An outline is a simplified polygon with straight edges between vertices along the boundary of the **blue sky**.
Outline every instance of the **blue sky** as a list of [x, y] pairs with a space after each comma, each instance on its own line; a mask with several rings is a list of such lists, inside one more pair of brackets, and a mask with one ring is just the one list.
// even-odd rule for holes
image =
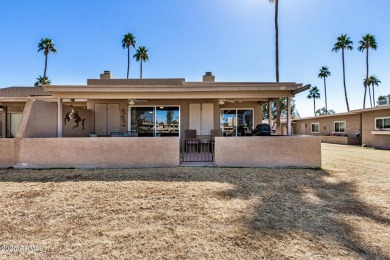
[[[189, 81], [200, 81], [205, 71], [212, 71], [216, 76], [217, 81], [274, 81], [274, 27], [273, 23], [274, 7], [268, 0], [117, 0], [65, 0], [2, 0], [0, 12], [0, 34], [2, 38], [0, 53], [0, 87], [19, 86], [31, 86], [39, 75], [43, 75], [44, 55], [37, 52], [37, 45], [41, 37], [52, 38], [59, 53], [49, 56], [48, 75], [54, 84], [86, 84], [86, 78], [96, 78], [104, 70], [111, 70], [116, 78], [124, 78], [126, 74], [126, 51], [121, 48], [121, 40], [124, 33], [130, 32], [135, 35], [138, 45], [145, 45], [149, 50], [150, 61], [144, 65], [144, 77], [156, 78], [163, 77], [182, 77]], [[323, 95], [323, 82], [317, 77], [319, 68], [324, 65], [328, 66], [332, 74], [328, 81], [328, 107], [338, 112], [346, 111], [342, 82], [341, 53], [332, 53], [331, 50], [339, 34], [346, 33], [354, 43], [354, 51], [346, 53], [347, 86], [351, 109], [362, 108], [363, 92], [362, 82], [365, 75], [365, 55], [355, 50], [362, 35], [370, 33], [376, 36], [379, 48], [370, 54], [370, 73], [378, 76], [382, 83], [376, 90], [376, 94], [390, 94], [390, 19], [389, 15], [390, 1], [386, 0], [280, 0], [280, 81], [291, 81], [318, 86]], [[312, 116], [313, 102], [306, 98], [307, 92], [296, 96], [297, 108], [302, 116]], [[139, 64], [132, 60], [130, 77], [139, 77]], [[324, 99], [317, 101], [318, 108], [324, 106]]]

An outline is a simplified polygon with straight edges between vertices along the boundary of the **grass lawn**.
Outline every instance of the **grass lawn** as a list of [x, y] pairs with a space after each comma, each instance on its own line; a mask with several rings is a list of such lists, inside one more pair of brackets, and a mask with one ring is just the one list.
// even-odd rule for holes
[[[146, 258], [151, 259], [190, 258], [239, 259], [279, 258], [316, 259], [328, 258], [349, 259], [390, 259], [390, 151], [381, 151], [366, 148], [323, 144], [323, 170], [299, 169], [268, 169], [188, 167], [157, 169], [99, 170], [0, 170], [0, 259], [27, 258], [74, 258], [78, 259], [103, 258]], [[34, 245], [38, 251], [9, 250], [10, 246]]]

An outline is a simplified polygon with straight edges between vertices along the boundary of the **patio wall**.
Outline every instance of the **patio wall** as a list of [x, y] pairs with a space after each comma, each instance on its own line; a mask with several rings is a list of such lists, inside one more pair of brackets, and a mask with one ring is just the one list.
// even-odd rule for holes
[[16, 139], [16, 168], [118, 168], [141, 167], [168, 167], [179, 166], [179, 138], [171, 137], [173, 138], [117, 138], [112, 137], [108, 138], [30, 138]]
[[307, 167], [312, 168], [321, 167], [321, 141], [320, 137], [312, 136], [268, 136], [254, 137], [215, 137], [215, 166], [222, 166], [257, 167]]
[[361, 145], [361, 138], [359, 137], [353, 137], [335, 136], [321, 136], [321, 142], [324, 143], [338, 144], [345, 145]]
[[12, 139], [0, 138], [0, 168], [6, 168], [13, 167], [15, 162], [15, 139]]

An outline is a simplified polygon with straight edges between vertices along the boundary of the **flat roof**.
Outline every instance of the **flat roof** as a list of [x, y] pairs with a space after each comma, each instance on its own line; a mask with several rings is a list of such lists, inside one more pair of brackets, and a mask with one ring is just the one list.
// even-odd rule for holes
[[389, 109], [390, 111], [390, 106], [377, 106], [377, 107], [361, 109], [353, 110], [349, 111], [351, 112], [339, 113], [324, 115], [322, 115], [310, 117], [300, 118], [293, 119], [293, 121], [309, 120], [313, 119], [317, 119], [331, 117], [343, 116], [354, 115], [369, 112], [376, 111], [385, 110]]

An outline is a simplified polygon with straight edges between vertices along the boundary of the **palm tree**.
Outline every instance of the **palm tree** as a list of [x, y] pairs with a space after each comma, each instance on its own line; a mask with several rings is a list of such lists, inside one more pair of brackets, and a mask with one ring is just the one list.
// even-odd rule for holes
[[[270, 3], [275, 3], [275, 12], [274, 17], [275, 31], [275, 60], [276, 82], [279, 82], [279, 37], [278, 20], [278, 16], [279, 0], [269, 0]], [[281, 106], [281, 100], [277, 98], [275, 102], [277, 115], [276, 116], [276, 124], [278, 128], [280, 126]]]
[[279, 1], [277, 0], [268, 0], [272, 3], [275, 3], [275, 42], [275, 58], [276, 76], [276, 82], [279, 82], [279, 46], [278, 41], [279, 43], [278, 24], [278, 11]]
[[148, 53], [148, 48], [147, 50], [144, 46], [140, 46], [137, 50], [136, 54], [132, 57], [136, 58], [136, 61], [140, 61], [140, 79], [142, 79], [142, 62], [145, 62], [149, 60]]
[[122, 40], [122, 46], [125, 50], [126, 47], [128, 51], [128, 58], [127, 75], [127, 79], [129, 78], [130, 64], [130, 47], [136, 48], [136, 42], [135, 37], [130, 33], [126, 33], [128, 34], [124, 34], [124, 36]]
[[372, 86], [373, 92], [373, 103], [375, 107], [375, 100], [374, 87], [380, 85], [378, 84], [382, 82], [374, 75], [373, 75], [369, 77], [368, 77], [366, 85], [367, 87]]
[[314, 103], [314, 114], [316, 117], [316, 107], [315, 100], [320, 98], [320, 94], [319, 90], [317, 86], [310, 88], [309, 95], [306, 97], [309, 99], [313, 99]]
[[[375, 38], [376, 37], [370, 34], [365, 34], [359, 42], [358, 50], [362, 52], [365, 50], [366, 50], [366, 79], [368, 79], [369, 75], [369, 50], [370, 48], [374, 50], [378, 49], [377, 48], [377, 43]], [[365, 85], [364, 97], [363, 106], [363, 110], [365, 107], [366, 97], [367, 89], [367, 85]], [[371, 106], [372, 108], [371, 97], [370, 99]], [[374, 88], [373, 86], [373, 90], [374, 92]], [[374, 103], [375, 105], [375, 101], [374, 99]]]
[[34, 84], [35, 87], [41, 87], [45, 85], [49, 85], [51, 84], [51, 80], [47, 77], [45, 77], [39, 76], [37, 79], [37, 80]]
[[328, 110], [327, 103], [327, 99], [326, 82], [326, 78], [330, 76], [331, 74], [331, 73], [328, 68], [329, 67], [324, 66], [320, 69], [320, 73], [318, 75], [319, 78], [323, 78], [324, 80], [324, 85], [325, 101], [325, 107], [326, 111]]
[[345, 64], [344, 51], [345, 49], [350, 50], [354, 49], [353, 48], [352, 45], [354, 44], [346, 34], [343, 34], [337, 38], [337, 41], [334, 46], [332, 50], [332, 51], [337, 52], [341, 49], [342, 50], [342, 54], [343, 74], [343, 79], [345, 98], [348, 112], [350, 111], [349, 106], [347, 94], [345, 76]]
[[44, 79], [46, 76], [47, 65], [48, 55], [50, 52], [55, 53], [57, 53], [57, 51], [55, 48], [55, 46], [51, 39], [50, 39], [46, 37], [44, 40], [42, 37], [38, 45], [38, 52], [43, 51], [45, 56], [45, 65], [43, 77]]
[[316, 114], [321, 115], [335, 114], [335, 111], [332, 109], [328, 110], [324, 107], [316, 110]]
[[[369, 94], [370, 105], [372, 108], [372, 102], [371, 91], [369, 86], [370, 86], [369, 78], [364, 78], [363, 83], [363, 85], [365, 89], [365, 95], [366, 97], [366, 90], [368, 86]], [[363, 107], [364, 109], [365, 107], [365, 103]], [[364, 104], [365, 102], [365, 97], [364, 98]]]

